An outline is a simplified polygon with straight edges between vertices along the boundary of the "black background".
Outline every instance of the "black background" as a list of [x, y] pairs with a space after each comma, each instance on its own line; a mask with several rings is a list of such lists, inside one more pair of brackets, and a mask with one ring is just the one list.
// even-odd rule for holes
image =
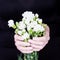
[[48, 24], [50, 28], [50, 40], [48, 44], [39, 52], [39, 60], [60, 60], [60, 4], [59, 0], [55, 1], [57, 0], [0, 0], [0, 60], [17, 60], [17, 53], [19, 52], [16, 48], [14, 44], [14, 32], [13, 34], [14, 30], [13, 29], [8, 27], [7, 23], [9, 19], [15, 19], [13, 20], [18, 21], [22, 18], [21, 14], [25, 11], [32, 11], [34, 13], [38, 13], [41, 19], [42, 17], [43, 21], [43, 22]]

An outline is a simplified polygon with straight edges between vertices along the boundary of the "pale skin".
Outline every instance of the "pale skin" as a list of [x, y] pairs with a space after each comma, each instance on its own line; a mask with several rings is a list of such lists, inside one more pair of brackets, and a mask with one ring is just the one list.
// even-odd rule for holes
[[14, 37], [15, 45], [20, 52], [25, 53], [32, 53], [34, 51], [39, 51], [43, 49], [49, 41], [50, 39], [50, 30], [48, 26], [46, 28], [46, 34], [42, 37], [33, 37], [32, 41], [31, 39], [29, 40], [27, 41], [29, 42], [23, 42], [23, 38], [20, 36], [15, 34]]

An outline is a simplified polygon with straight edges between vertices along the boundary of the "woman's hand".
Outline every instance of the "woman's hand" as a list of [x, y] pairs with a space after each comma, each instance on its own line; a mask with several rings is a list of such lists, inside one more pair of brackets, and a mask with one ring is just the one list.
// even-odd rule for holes
[[45, 47], [48, 42], [50, 38], [50, 30], [48, 26], [46, 28], [46, 32], [45, 36], [41, 37], [35, 37], [31, 40], [28, 40], [28, 42], [23, 42], [23, 38], [21, 36], [17, 35], [14, 36], [15, 44], [15, 45], [19, 51], [21, 51], [23, 53], [32, 53], [34, 51], [39, 51]]
[[29, 40], [29, 42], [31, 45], [33, 49], [33, 51], [39, 51], [44, 48], [50, 39], [50, 30], [48, 26], [46, 28], [46, 32], [45, 36], [41, 37], [34, 37], [33, 40]]
[[23, 42], [23, 38], [21, 36], [17, 35], [14, 36], [15, 44], [15, 45], [20, 52], [25, 53], [32, 53], [33, 52], [33, 48], [29, 45], [31, 44], [27, 42]]

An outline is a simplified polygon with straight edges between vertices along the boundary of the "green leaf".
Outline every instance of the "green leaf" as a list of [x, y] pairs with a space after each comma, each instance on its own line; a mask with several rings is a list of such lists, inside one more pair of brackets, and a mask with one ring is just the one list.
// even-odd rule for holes
[[32, 35], [33, 31], [31, 28], [29, 31], [28, 31], [30, 35]]
[[37, 33], [35, 32], [33, 32], [32, 36], [35, 37], [37, 37]]

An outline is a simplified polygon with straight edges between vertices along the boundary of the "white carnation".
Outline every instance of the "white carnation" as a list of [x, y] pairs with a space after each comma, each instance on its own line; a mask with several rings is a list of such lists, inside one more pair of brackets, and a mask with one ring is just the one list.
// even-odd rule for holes
[[27, 29], [28, 31], [33, 28], [38, 24], [36, 23], [38, 22], [34, 21], [32, 22], [27, 25]]
[[27, 32], [23, 34], [22, 37], [24, 40], [30, 37], [28, 33]]
[[37, 17], [38, 19], [39, 16], [36, 12], [35, 17]]
[[19, 30], [18, 33], [20, 35], [24, 34], [26, 31], [24, 28], [23, 30]]
[[27, 26], [29, 24], [31, 20], [30, 20], [23, 18], [22, 22], [23, 21]]
[[8, 22], [8, 26], [11, 27], [14, 25], [14, 21], [13, 20], [9, 20]]
[[27, 20], [32, 20], [34, 17], [34, 15], [31, 11], [27, 11], [22, 14], [23, 18], [25, 18]]
[[27, 27], [28, 32], [30, 29], [31, 31], [31, 26], [29, 24]]
[[18, 31], [18, 34], [21, 35], [22, 35], [22, 31]]
[[20, 21], [19, 24], [18, 28], [21, 29], [25, 29], [26, 27], [26, 25], [22, 22], [24, 21]]
[[38, 25], [35, 26], [33, 30], [34, 31], [39, 32], [37, 31], [43, 32], [45, 30], [44, 27], [38, 24]]
[[38, 24], [36, 23], [38, 22], [34, 21], [30, 23], [31, 27], [32, 28], [33, 28]]
[[35, 20], [39, 22], [37, 23], [42, 23], [42, 19], [38, 18]]

